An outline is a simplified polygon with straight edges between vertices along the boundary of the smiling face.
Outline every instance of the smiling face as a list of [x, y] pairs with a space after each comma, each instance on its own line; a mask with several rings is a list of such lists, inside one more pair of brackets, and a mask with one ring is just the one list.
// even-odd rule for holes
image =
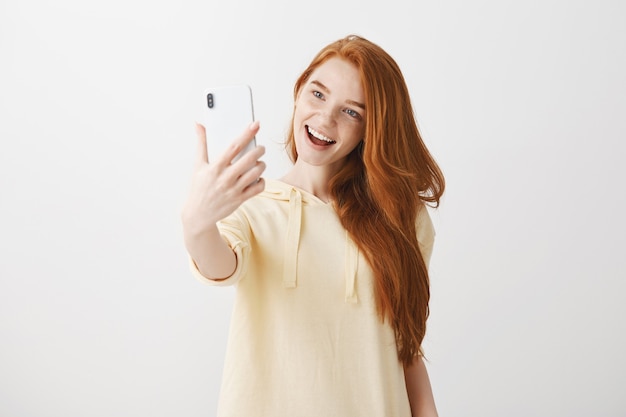
[[306, 164], [314, 166], [327, 167], [331, 172], [336, 172], [346, 157], [359, 143], [363, 139], [365, 128], [365, 98], [359, 72], [356, 66], [341, 58], [333, 57], [318, 66], [311, 74], [300, 90], [296, 99], [293, 126], [294, 139], [298, 157], [296, 164]]

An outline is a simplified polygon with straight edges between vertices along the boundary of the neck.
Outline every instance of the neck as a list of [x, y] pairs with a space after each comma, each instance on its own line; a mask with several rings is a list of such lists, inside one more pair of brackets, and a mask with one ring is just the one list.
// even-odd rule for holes
[[329, 182], [333, 174], [327, 167], [319, 167], [301, 163], [300, 165], [297, 160], [292, 168], [281, 178], [281, 181], [297, 187], [314, 195], [323, 201], [328, 202], [331, 200]]

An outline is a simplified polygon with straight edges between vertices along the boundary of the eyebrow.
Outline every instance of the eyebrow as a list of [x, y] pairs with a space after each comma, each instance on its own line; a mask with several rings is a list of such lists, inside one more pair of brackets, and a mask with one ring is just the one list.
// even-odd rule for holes
[[[330, 89], [327, 87], [321, 82], [317, 80], [312, 80], [311, 83], [317, 86], [325, 92], [330, 94]], [[346, 100], [346, 103], [351, 104], [365, 110], [365, 104], [352, 100]]]

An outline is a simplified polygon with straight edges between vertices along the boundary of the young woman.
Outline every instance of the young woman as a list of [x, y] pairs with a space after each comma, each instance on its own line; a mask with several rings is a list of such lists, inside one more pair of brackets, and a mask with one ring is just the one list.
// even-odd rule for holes
[[220, 400], [218, 416], [386, 416], [437, 416], [436, 409], [421, 349], [428, 315], [429, 281], [427, 268], [435, 235], [425, 204], [437, 205], [445, 187], [442, 173], [426, 148], [417, 129], [406, 84], [396, 62], [378, 46], [358, 36], [349, 36], [323, 48], [295, 83], [292, 127], [286, 142], [294, 166], [279, 180], [261, 179], [266, 164], [259, 160], [265, 150], [260, 146], [233, 164], [228, 163], [258, 132], [258, 122], [250, 126], [223, 155], [207, 162], [205, 129], [198, 125], [199, 150], [195, 178], [182, 214], [184, 234], [194, 275], [211, 285], [237, 285]]

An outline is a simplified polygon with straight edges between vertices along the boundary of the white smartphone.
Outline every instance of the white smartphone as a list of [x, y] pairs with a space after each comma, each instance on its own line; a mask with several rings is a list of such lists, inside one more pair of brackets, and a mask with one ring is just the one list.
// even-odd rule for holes
[[[206, 129], [208, 158], [209, 162], [222, 155], [232, 141], [236, 139], [254, 120], [254, 114], [251, 88], [247, 85], [233, 85], [231, 86], [220, 86], [206, 89], [204, 93], [203, 110], [201, 117], [201, 122]], [[240, 152], [230, 163], [234, 162], [256, 146], [256, 138], [253, 138], [249, 145]]]

